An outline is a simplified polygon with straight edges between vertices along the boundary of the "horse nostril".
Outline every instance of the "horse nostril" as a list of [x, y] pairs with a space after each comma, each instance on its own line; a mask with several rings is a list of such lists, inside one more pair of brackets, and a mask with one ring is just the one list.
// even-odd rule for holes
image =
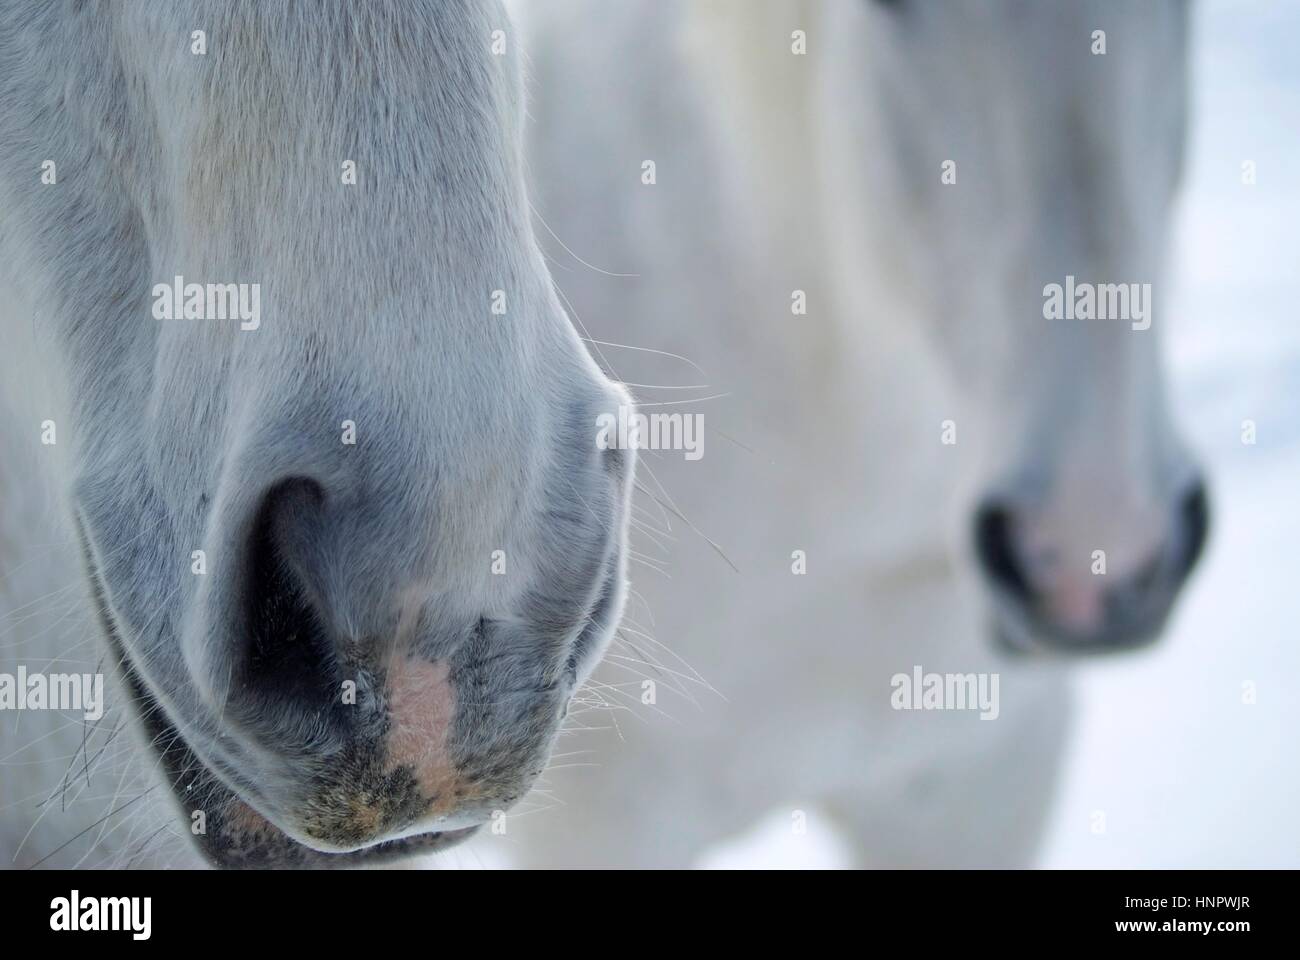
[[1180, 539], [1177, 573], [1180, 578], [1185, 578], [1194, 568], [1202, 553], [1208, 536], [1210, 511], [1208, 491], [1203, 479], [1198, 478], [1184, 495], [1179, 505], [1177, 535]]
[[1022, 599], [1029, 599], [1030, 586], [1018, 559], [1012, 542], [1011, 515], [1006, 509], [986, 503], [976, 511], [974, 526], [974, 542], [976, 554], [986, 573], [998, 584]]
[[242, 622], [248, 682], [300, 700], [327, 691], [335, 652], [319, 612], [310, 600], [301, 569], [295, 568], [295, 547], [324, 498], [323, 490], [313, 481], [297, 478], [279, 483], [268, 492], [255, 516], [248, 545], [247, 577], [244, 584]]

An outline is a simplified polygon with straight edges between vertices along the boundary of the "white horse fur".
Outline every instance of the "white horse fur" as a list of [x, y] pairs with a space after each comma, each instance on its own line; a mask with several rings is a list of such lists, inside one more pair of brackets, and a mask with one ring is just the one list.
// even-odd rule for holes
[[[634, 456], [595, 447], [594, 419], [628, 402], [592, 361], [561, 308], [533, 236], [521, 167], [521, 90], [517, 57], [493, 52], [494, 33], [510, 26], [493, 0], [414, 0], [318, 5], [233, 2], [23, 3], [0, 8], [0, 288], [4, 449], [0, 461], [0, 616], [4, 670], [111, 672], [114, 684], [98, 724], [61, 712], [4, 713], [0, 773], [0, 864], [63, 866], [194, 862], [196, 849], [224, 865], [344, 864], [442, 847], [512, 805], [544, 765], [572, 693], [598, 657], [622, 607], [624, 527]], [[203, 284], [260, 284], [260, 321], [154, 318], [153, 288], [179, 276]]]
[[[1153, 637], [1204, 536], [1204, 494], [1165, 411], [1157, 346], [1165, 291], [1159, 271], [1180, 169], [1185, 107], [1185, 5], [844, 0], [562, 0], [520, 4], [529, 52], [529, 169], [558, 285], [614, 375], [633, 386], [641, 405], [703, 414], [706, 456], [693, 463], [676, 451], [642, 452], [634, 582], [638, 593], [594, 689], [612, 710], [586, 713], [592, 732], [567, 742], [578, 764], [547, 779], [557, 803], [474, 843], [524, 864], [680, 866], [774, 810], [793, 827], [841, 836], [860, 865], [1004, 865], [1032, 863], [1066, 741], [1071, 702], [1064, 659], [1042, 653], [1123, 648]], [[1154, 282], [1155, 326], [1144, 331], [1123, 320], [1047, 321], [1042, 288], [1071, 274], [1100, 282]], [[988, 723], [976, 712], [893, 710], [891, 678], [917, 669], [1000, 678], [1000, 712]], [[989, 502], [1013, 515], [1011, 548], [1032, 588], [1014, 596], [988, 550], [971, 550], [975, 513]], [[1094, 549], [1107, 552], [1106, 576], [1091, 571]], [[1108, 51], [1093, 54], [1095, 29], [1107, 31]], [[807, 315], [792, 313], [794, 291], [806, 293]], [[995, 639], [1040, 656], [1005, 656]], [[1104, 590], [1138, 593], [1129, 609]], [[956, 184], [942, 182], [947, 160], [955, 161]]]

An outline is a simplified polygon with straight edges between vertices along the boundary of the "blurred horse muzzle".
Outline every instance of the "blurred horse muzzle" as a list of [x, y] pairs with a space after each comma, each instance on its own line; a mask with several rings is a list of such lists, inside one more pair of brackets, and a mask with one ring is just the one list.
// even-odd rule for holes
[[[1209, 499], [1204, 480], [1198, 475], [1168, 507], [1168, 517], [1148, 518], [1133, 527], [1163, 532], [1152, 543], [1116, 544], [1116, 538], [1076, 536], [1070, 543], [1050, 533], [1054, 525], [1032, 509], [1021, 509], [1006, 500], [986, 500], [976, 511], [973, 524], [973, 545], [983, 579], [993, 595], [996, 636], [1003, 645], [1022, 652], [1045, 647], [1068, 653], [1096, 653], [1133, 648], [1152, 641], [1160, 633], [1179, 593], [1203, 551], [1209, 528]], [[1117, 547], [1108, 552], [1132, 558], [1107, 569], [1108, 545]], [[1077, 530], [1080, 523], [1064, 525]]]

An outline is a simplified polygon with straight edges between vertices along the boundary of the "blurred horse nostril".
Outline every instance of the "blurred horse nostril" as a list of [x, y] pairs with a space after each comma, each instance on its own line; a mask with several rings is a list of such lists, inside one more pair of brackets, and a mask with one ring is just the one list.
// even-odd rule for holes
[[1179, 506], [1179, 519], [1178, 535], [1181, 539], [1178, 572], [1180, 576], [1185, 577], [1192, 571], [1202, 554], [1208, 535], [1210, 521], [1209, 516], [1210, 511], [1207, 487], [1203, 481], [1198, 479], [1184, 496]]
[[1029, 598], [1030, 586], [1015, 552], [1012, 539], [1011, 516], [1007, 510], [994, 506], [983, 506], [977, 510], [974, 525], [974, 543], [977, 556], [986, 573], [997, 583], [1021, 598]]
[[334, 655], [325, 624], [310, 598], [301, 571], [296, 569], [292, 550], [311, 512], [318, 508], [324, 496], [318, 484], [301, 478], [278, 483], [266, 496], [254, 520], [249, 541], [242, 617], [248, 681], [300, 699], [328, 690]]

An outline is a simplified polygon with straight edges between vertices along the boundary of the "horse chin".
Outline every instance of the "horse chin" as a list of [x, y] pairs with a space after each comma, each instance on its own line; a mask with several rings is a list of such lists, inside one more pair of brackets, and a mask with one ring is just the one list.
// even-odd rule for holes
[[223, 868], [326, 868], [367, 866], [444, 850], [470, 837], [479, 827], [419, 833], [352, 850], [340, 851], [316, 848], [290, 835], [245, 801], [190, 749], [181, 735], [156, 704], [139, 674], [135, 671], [111, 622], [106, 622], [105, 631], [111, 649], [118, 660], [145, 736], [158, 758], [160, 770], [178, 805], [200, 853], [213, 866]]
[[1159, 639], [1165, 616], [1150, 617], [1118, 629], [1097, 633], [1082, 633], [1057, 626], [1035, 612], [1004, 596], [997, 596], [994, 601], [988, 629], [992, 643], [1002, 653], [1019, 658], [1060, 658], [1093, 657], [1126, 653], [1149, 646]]
[[104, 589], [82, 532], [83, 554], [92, 595], [111, 658], [117, 663], [146, 742], [158, 759], [160, 773], [170, 789], [200, 854], [213, 866], [221, 868], [352, 868], [379, 864], [445, 850], [471, 837], [481, 825], [418, 833], [351, 850], [324, 850], [294, 837], [251, 806], [190, 748], [181, 734], [170, 721], [133, 663], [107, 604]]

